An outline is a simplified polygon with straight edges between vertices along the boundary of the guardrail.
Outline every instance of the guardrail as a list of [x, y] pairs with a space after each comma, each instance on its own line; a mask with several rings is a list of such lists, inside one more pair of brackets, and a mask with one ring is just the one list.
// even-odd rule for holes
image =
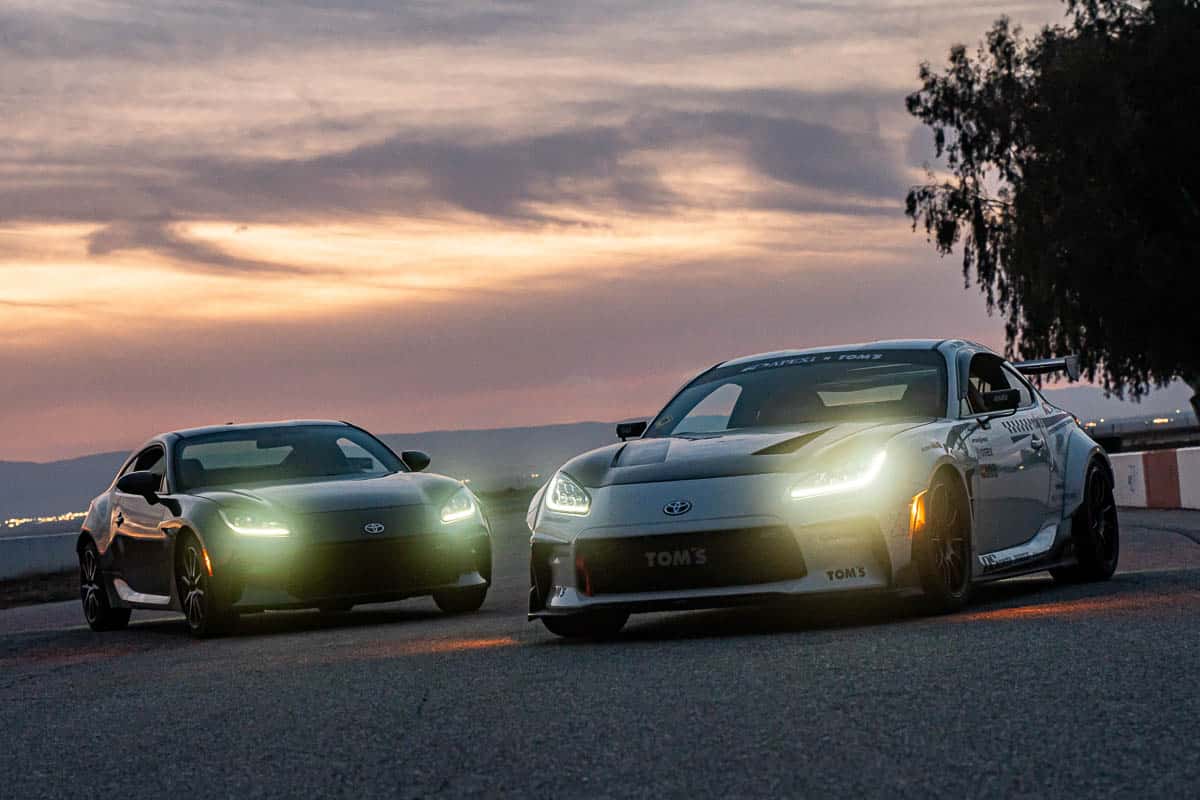
[[75, 532], [0, 538], [0, 581], [65, 571], [76, 568], [78, 564], [75, 546], [79, 534]]

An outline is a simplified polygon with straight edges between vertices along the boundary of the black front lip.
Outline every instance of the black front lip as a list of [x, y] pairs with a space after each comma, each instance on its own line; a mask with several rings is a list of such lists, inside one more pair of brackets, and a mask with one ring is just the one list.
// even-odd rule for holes
[[714, 609], [751, 606], [763, 608], [801, 606], [832, 598], [841, 600], [850, 594], [860, 597], [883, 598], [901, 598], [920, 594], [916, 590], [901, 587], [897, 588], [867, 588], [836, 592], [809, 592], [798, 594], [783, 592], [763, 592], [743, 594], [614, 602], [594, 602], [578, 608], [530, 611], [526, 618], [531, 621], [547, 617], [567, 617], [586, 614], [597, 611], [616, 611], [636, 613]]
[[236, 607], [269, 608], [305, 607], [323, 600], [352, 599], [358, 602], [379, 602], [429, 594], [436, 590], [486, 582], [484, 556], [490, 561], [490, 535], [481, 527], [452, 533], [426, 534], [377, 539], [364, 536], [358, 540], [312, 544], [301, 543], [275, 548], [259, 546], [243, 548], [220, 572], [220, 580], [230, 604]]

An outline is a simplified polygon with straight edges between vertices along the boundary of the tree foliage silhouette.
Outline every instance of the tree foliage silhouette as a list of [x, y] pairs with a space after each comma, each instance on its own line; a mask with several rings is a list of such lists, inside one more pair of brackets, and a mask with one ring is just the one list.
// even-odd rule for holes
[[1068, 0], [1066, 20], [1028, 38], [1005, 17], [996, 21], [973, 56], [962, 45], [951, 48], [946, 68], [938, 73], [927, 63], [920, 66], [921, 89], [907, 97], [907, 110], [931, 128], [940, 172], [929, 171], [929, 183], [911, 188], [905, 210], [943, 256], [961, 247], [963, 273], [968, 286], [973, 278], [1005, 321], [1008, 354], [1028, 358], [1078, 351], [1085, 375], [1118, 394], [1139, 395], [1178, 376], [1200, 392], [1200, 342], [1193, 336], [1200, 265], [1200, 0], [1151, 0], [1145, 4], [1115, 0]]

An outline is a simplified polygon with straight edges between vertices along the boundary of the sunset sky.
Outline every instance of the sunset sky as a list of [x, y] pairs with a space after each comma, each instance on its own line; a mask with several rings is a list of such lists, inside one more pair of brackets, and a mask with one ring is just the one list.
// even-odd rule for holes
[[7, 0], [0, 12], [0, 459], [43, 460], [130, 446], [159, 430], [215, 422], [301, 416], [347, 418], [383, 432], [616, 419], [653, 412], [683, 379], [723, 358], [755, 351], [889, 337], [965, 336], [1002, 346], [1001, 322], [987, 316], [977, 289], [965, 290], [957, 259], [940, 260], [902, 214], [904, 193], [930, 157], [929, 137], [902, 108], [922, 59], [942, 62], [951, 43], [976, 42], [993, 19], [1004, 13], [1031, 29], [1063, 16], [1059, 2], [965, 3], [936, 0], [829, 2], [398, 2], [391, 0], [157, 0], [150, 2]]

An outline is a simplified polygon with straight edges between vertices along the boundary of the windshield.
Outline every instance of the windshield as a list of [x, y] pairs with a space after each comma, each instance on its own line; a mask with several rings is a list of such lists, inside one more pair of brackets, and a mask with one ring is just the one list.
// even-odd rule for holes
[[710, 433], [818, 422], [867, 421], [944, 416], [946, 405], [946, 376], [943, 356], [934, 350], [867, 350], [798, 355], [720, 367], [703, 374], [683, 390], [660, 413], [648, 428], [647, 437]]
[[320, 478], [383, 476], [404, 469], [398, 457], [372, 436], [352, 427], [337, 425], [312, 425], [225, 431], [187, 439], [177, 447], [175, 457], [176, 476], [181, 492], [199, 488], [283, 482]]

